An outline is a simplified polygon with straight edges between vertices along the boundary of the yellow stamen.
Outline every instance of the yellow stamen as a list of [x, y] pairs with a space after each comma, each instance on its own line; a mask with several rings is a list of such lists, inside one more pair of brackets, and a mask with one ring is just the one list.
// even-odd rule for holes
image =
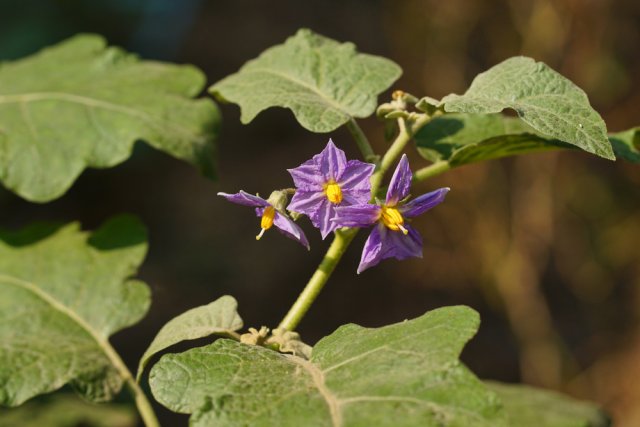
[[261, 219], [261, 229], [260, 233], [256, 236], [256, 240], [260, 240], [263, 235], [265, 231], [272, 227], [273, 225], [275, 214], [275, 210], [273, 206], [269, 206], [264, 209]]
[[403, 226], [404, 220], [401, 213], [396, 208], [383, 206], [381, 213], [381, 219], [384, 225], [388, 228], [394, 231], [402, 231], [403, 234], [408, 235], [408, 230]]
[[330, 181], [325, 187], [325, 193], [329, 201], [334, 204], [339, 204], [342, 200], [342, 193], [341, 189], [339, 185], [333, 181]]

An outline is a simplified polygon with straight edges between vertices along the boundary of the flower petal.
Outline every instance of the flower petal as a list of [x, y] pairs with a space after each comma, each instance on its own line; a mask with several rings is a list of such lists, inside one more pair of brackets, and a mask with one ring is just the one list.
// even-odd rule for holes
[[379, 224], [372, 228], [372, 230], [364, 246], [360, 262], [357, 271], [358, 274], [370, 267], [371, 267], [377, 264], [383, 259], [381, 256], [383, 247], [382, 244], [383, 235], [388, 231], [383, 225]]
[[314, 158], [307, 161], [295, 168], [291, 169], [287, 169], [293, 179], [295, 187], [298, 189], [306, 191], [322, 191], [325, 180], [316, 161], [317, 154]]
[[378, 221], [381, 209], [380, 206], [372, 204], [360, 204], [362, 205], [357, 205], [335, 208], [335, 216], [332, 221], [334, 223], [339, 227], [366, 227]]
[[399, 231], [392, 231], [379, 223], [372, 231], [364, 247], [360, 264], [357, 270], [358, 274], [367, 269], [378, 264], [381, 260], [389, 258], [395, 258], [401, 260], [411, 257], [422, 257], [422, 239], [419, 233], [409, 225], [404, 225], [408, 232], [407, 236]]
[[346, 165], [346, 167], [338, 182], [344, 192], [346, 189], [353, 190], [365, 190], [370, 192], [371, 188], [370, 179], [375, 167], [375, 165], [357, 160], [349, 160]]
[[342, 195], [343, 199], [340, 205], [341, 206], [359, 205], [368, 204], [371, 197], [370, 190], [351, 190], [346, 191], [343, 190]]
[[309, 217], [315, 227], [319, 228], [323, 240], [333, 231], [340, 227], [339, 225], [334, 223], [331, 221], [335, 216], [336, 206], [324, 198], [314, 216], [309, 216]]
[[384, 254], [383, 259], [393, 257], [400, 260], [412, 257], [422, 258], [422, 247], [423, 245], [421, 236], [414, 228], [407, 224], [405, 224], [405, 228], [408, 230], [408, 234], [406, 235], [399, 231], [388, 230], [386, 237], [383, 241], [383, 248]]
[[395, 170], [390, 182], [386, 197], [386, 204], [393, 206], [409, 195], [410, 188], [412, 180], [412, 174], [406, 154], [403, 155]]
[[323, 192], [311, 191], [306, 191], [298, 189], [292, 198], [290, 203], [287, 207], [288, 210], [305, 214], [312, 217], [320, 207], [320, 205], [326, 197]]
[[447, 194], [450, 190], [450, 188], [446, 187], [422, 195], [408, 202], [400, 207], [400, 210], [403, 216], [407, 218], [411, 218], [419, 215], [434, 207], [442, 202]]
[[281, 233], [290, 238], [300, 243], [304, 246], [309, 250], [310, 246], [306, 237], [302, 229], [289, 218], [276, 211], [274, 220], [274, 224]]
[[259, 197], [245, 192], [241, 190], [240, 192], [234, 194], [230, 194], [222, 192], [218, 192], [217, 195], [223, 197], [229, 201], [238, 204], [246, 206], [262, 207], [270, 205], [267, 201]]
[[345, 170], [347, 164], [345, 152], [337, 148], [331, 139], [330, 139], [326, 147], [318, 156], [314, 156], [314, 158], [318, 163], [321, 173], [325, 179], [325, 182], [332, 180], [337, 181], [340, 179]]

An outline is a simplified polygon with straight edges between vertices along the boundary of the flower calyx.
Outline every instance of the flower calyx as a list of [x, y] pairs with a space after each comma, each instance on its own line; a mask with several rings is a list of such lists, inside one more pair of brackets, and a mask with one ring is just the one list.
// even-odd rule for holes
[[263, 326], [258, 329], [252, 327], [248, 328], [248, 332], [240, 335], [240, 342], [249, 345], [261, 346], [284, 353], [290, 353], [298, 357], [308, 360], [311, 355], [312, 347], [304, 343], [297, 332], [290, 331], [281, 328], [277, 328], [272, 331], [266, 326]]

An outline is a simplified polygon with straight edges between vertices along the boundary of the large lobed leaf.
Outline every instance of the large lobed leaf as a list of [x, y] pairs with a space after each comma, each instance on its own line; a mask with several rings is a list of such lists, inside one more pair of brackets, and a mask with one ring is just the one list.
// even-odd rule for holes
[[606, 126], [599, 114], [590, 106], [587, 96], [580, 88], [564, 77], [544, 64], [525, 57], [515, 57], [506, 60], [477, 76], [467, 91], [462, 95], [450, 94], [441, 101], [446, 112], [475, 113], [487, 114], [500, 112], [506, 108], [514, 109], [521, 119], [543, 136], [565, 142], [602, 157], [613, 160], [615, 156], [607, 136]]
[[290, 425], [319, 426], [497, 426], [502, 425], [499, 400], [459, 362], [458, 357], [464, 345], [476, 332], [479, 321], [477, 313], [466, 307], [449, 307], [430, 312], [416, 319], [376, 329], [370, 329], [351, 324], [343, 326], [315, 346], [310, 360], [278, 353], [262, 347], [246, 345], [223, 338], [210, 345], [177, 354], [164, 355], [151, 371], [150, 382], [153, 394], [162, 404], [175, 411], [192, 414], [191, 426], [273, 426]]
[[165, 324], [158, 333], [140, 360], [137, 373], [137, 380], [139, 381], [147, 364], [152, 356], [182, 341], [191, 340], [207, 337], [214, 334], [224, 336], [229, 336], [242, 328], [243, 322], [237, 311], [237, 302], [232, 296], [223, 296], [209, 304], [191, 309], [174, 318]]
[[195, 165], [207, 176], [213, 175], [213, 139], [217, 131], [219, 116], [216, 106], [211, 99], [194, 100], [205, 84], [205, 76], [197, 68], [150, 61], [140, 61], [136, 56], [114, 47], [107, 48], [104, 39], [95, 35], [79, 35], [22, 60], [0, 64], [0, 179], [6, 187], [30, 201], [45, 202], [61, 196], [86, 167], [107, 168], [122, 162], [129, 157], [134, 142], [140, 138], [156, 148]]
[[131, 278], [146, 254], [146, 231], [136, 218], [121, 216], [107, 222], [93, 234], [80, 231], [77, 224], [58, 227], [43, 225], [32, 226], [17, 232], [0, 232], [0, 405], [15, 406], [36, 395], [55, 390], [70, 382], [88, 400], [106, 401], [120, 390], [125, 375], [121, 362], [108, 341], [110, 335], [138, 321], [147, 311], [150, 301], [149, 288], [144, 284]]
[[238, 104], [241, 109], [241, 122], [248, 123], [262, 110], [272, 107], [282, 107], [291, 109], [299, 123], [305, 128], [313, 132], [330, 132], [355, 117], [368, 117], [376, 109], [377, 95], [388, 88], [401, 74], [400, 66], [391, 61], [381, 57], [357, 53], [353, 44], [349, 43], [342, 44], [303, 28], [283, 44], [267, 49], [257, 58], [248, 62], [236, 73], [214, 84], [209, 91], [219, 99]]

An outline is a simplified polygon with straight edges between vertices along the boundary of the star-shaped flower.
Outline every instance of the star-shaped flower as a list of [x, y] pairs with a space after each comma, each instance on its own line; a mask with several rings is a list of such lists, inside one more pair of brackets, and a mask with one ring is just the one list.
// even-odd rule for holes
[[415, 229], [405, 222], [405, 218], [413, 218], [441, 203], [450, 189], [442, 188], [432, 192], [424, 194], [408, 202], [403, 201], [409, 194], [412, 179], [412, 175], [406, 155], [403, 155], [395, 171], [390, 183], [384, 203], [372, 204], [363, 204], [344, 207], [338, 207], [335, 211], [337, 216], [331, 221], [338, 227], [365, 227], [374, 225], [364, 247], [360, 263], [357, 272], [359, 273], [387, 258], [395, 258], [401, 260], [411, 257], [422, 257], [422, 239], [420, 235]]
[[354, 160], [347, 161], [344, 151], [337, 148], [331, 139], [323, 151], [296, 168], [288, 170], [294, 180], [296, 191], [289, 206], [288, 210], [305, 214], [309, 217], [315, 227], [319, 228], [323, 239], [330, 233], [341, 226], [331, 221], [335, 214], [335, 208], [367, 203], [371, 196], [371, 189], [370, 178], [376, 165]]
[[219, 195], [234, 203], [246, 206], [255, 207], [256, 216], [261, 217], [260, 225], [261, 229], [260, 233], [256, 236], [256, 240], [260, 240], [266, 230], [270, 229], [274, 225], [284, 235], [300, 243], [308, 249], [311, 248], [304, 233], [301, 228], [290, 219], [284, 212], [284, 206], [286, 203], [286, 196], [281, 192], [276, 191], [271, 194], [268, 201], [243, 191], [234, 194], [230, 194], [221, 192], [217, 193]]

